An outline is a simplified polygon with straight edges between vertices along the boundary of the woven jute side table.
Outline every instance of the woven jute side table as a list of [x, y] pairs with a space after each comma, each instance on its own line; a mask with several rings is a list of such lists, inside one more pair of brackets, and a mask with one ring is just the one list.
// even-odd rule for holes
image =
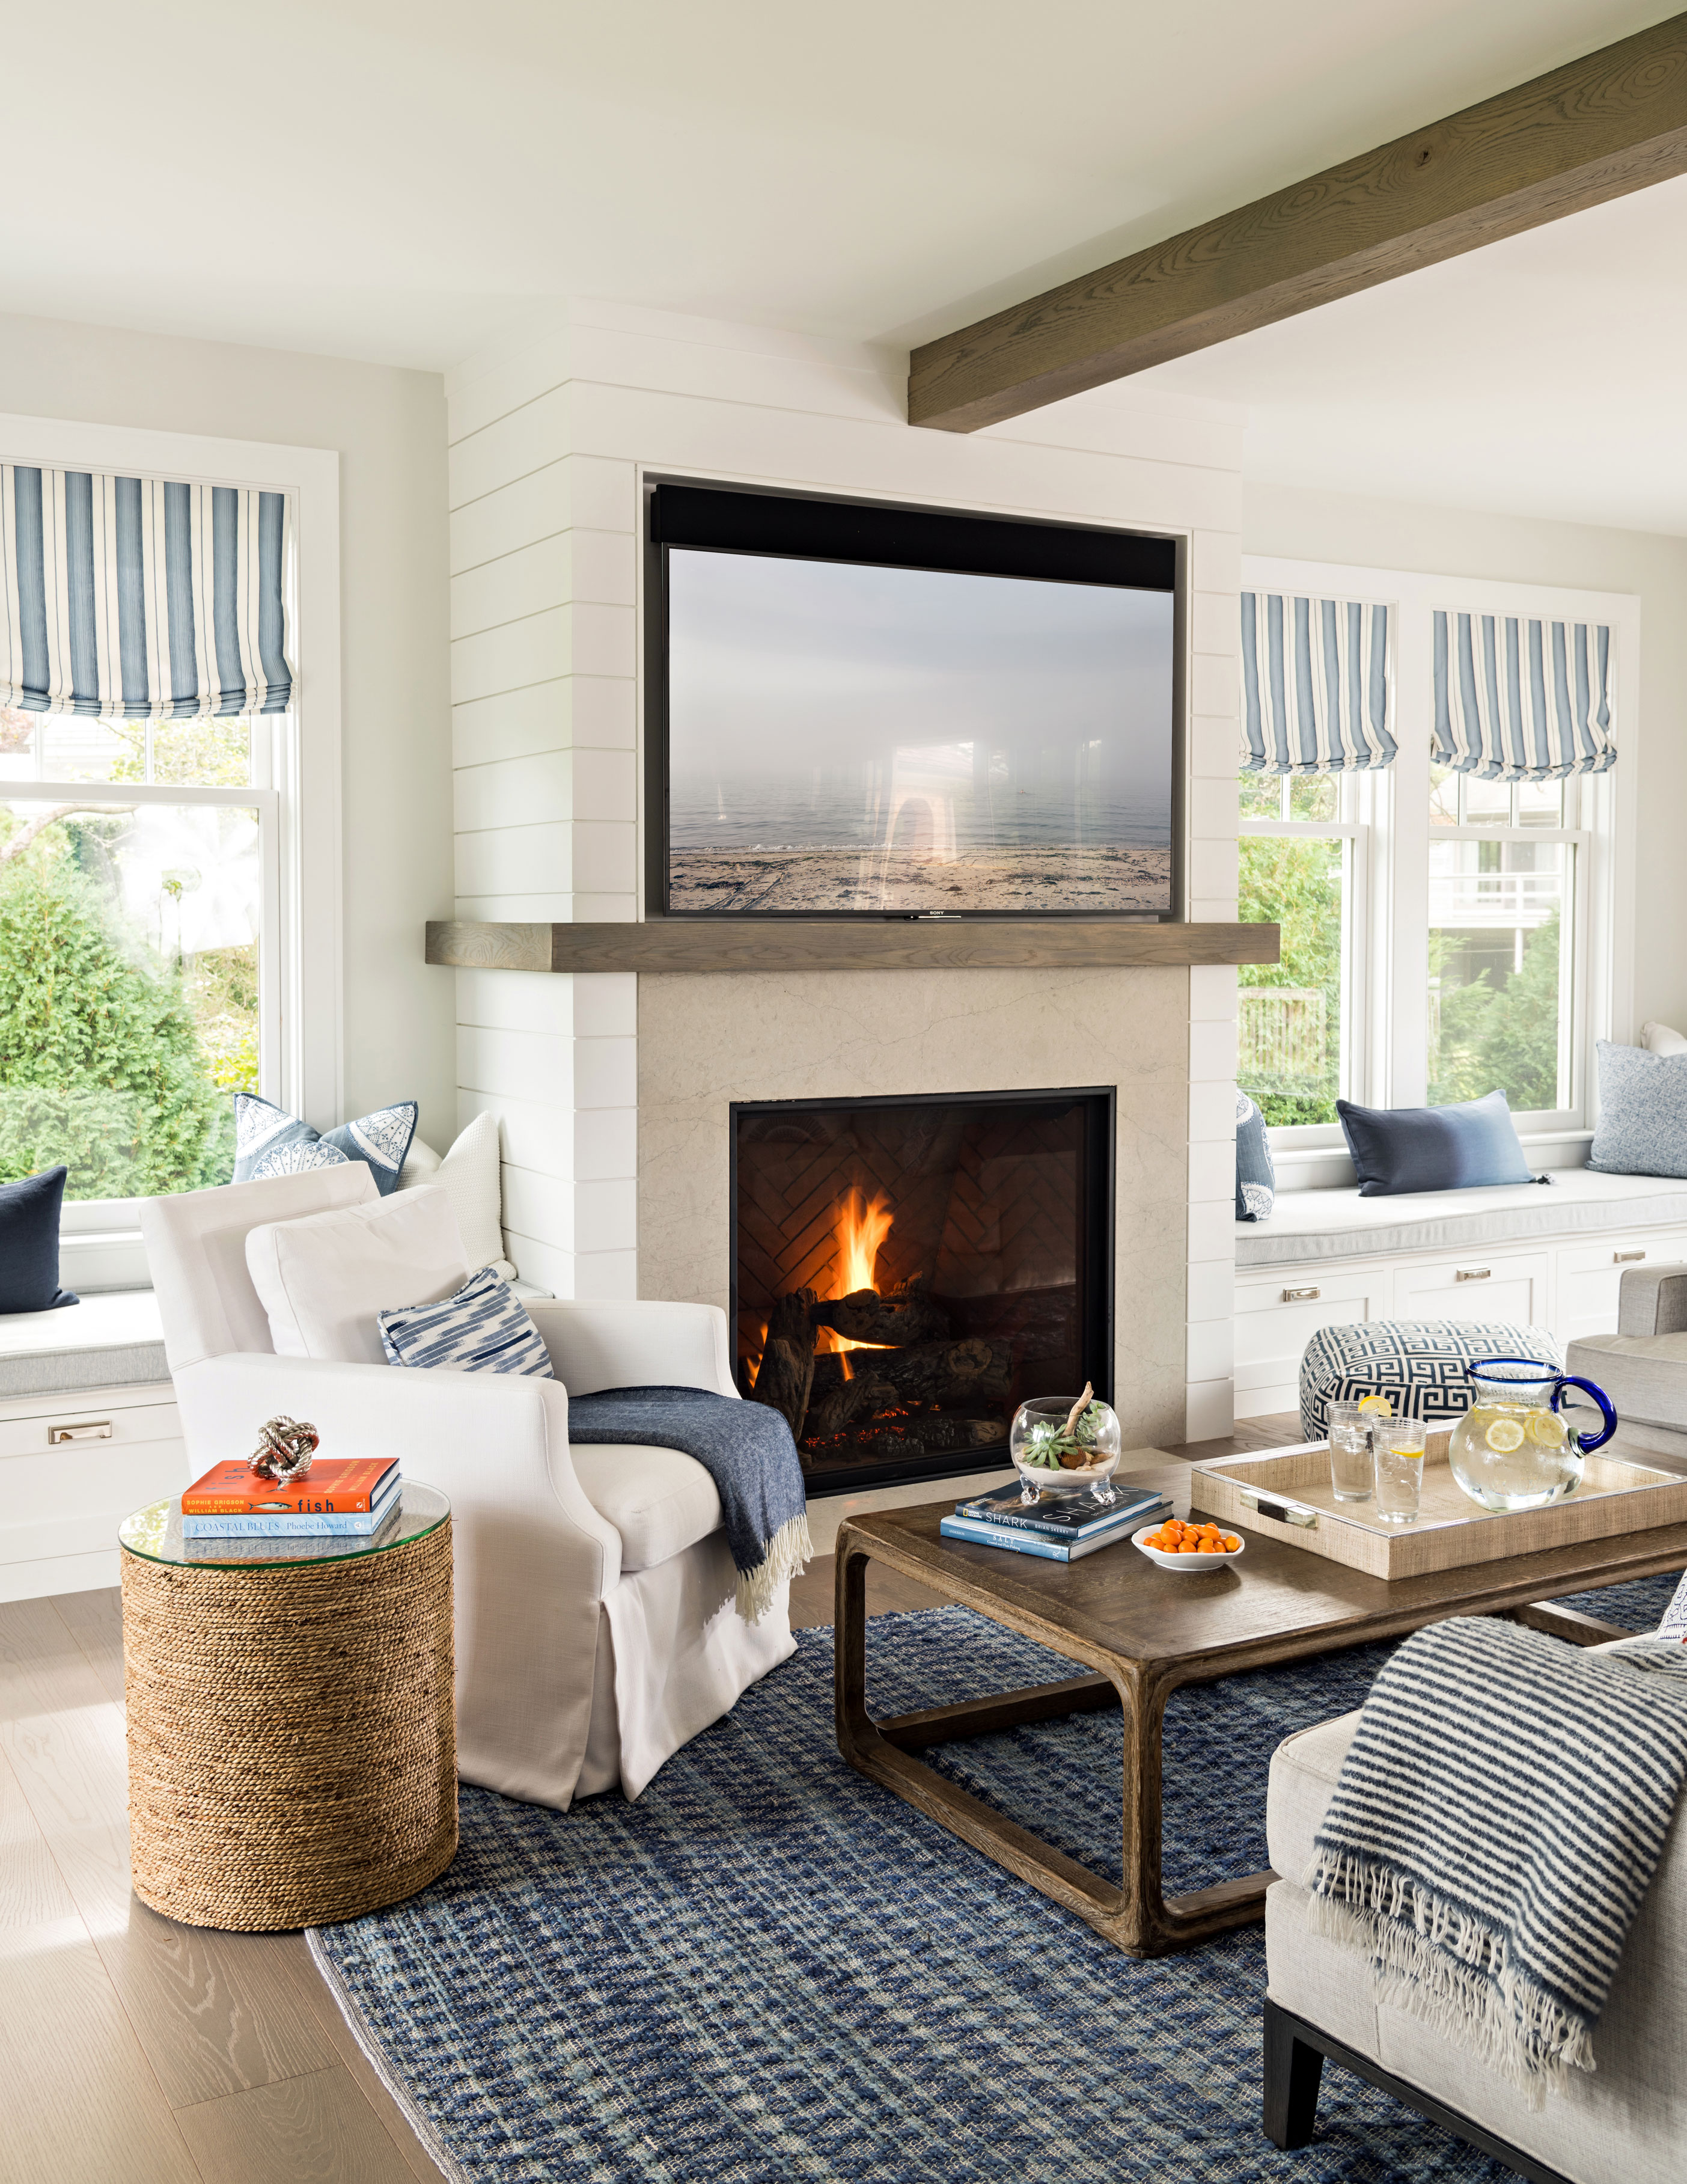
[[270, 1931], [347, 1919], [411, 1896], [448, 1866], [457, 1846], [450, 1518], [445, 1496], [407, 1482], [400, 1510], [375, 1540], [182, 1541], [178, 1504], [138, 1511], [120, 1532], [133, 1889], [147, 1905], [184, 1924]]

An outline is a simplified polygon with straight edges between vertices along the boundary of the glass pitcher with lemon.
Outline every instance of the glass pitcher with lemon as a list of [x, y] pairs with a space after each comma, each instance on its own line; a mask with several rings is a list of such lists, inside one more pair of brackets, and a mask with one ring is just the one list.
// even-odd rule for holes
[[[1604, 1392], [1588, 1380], [1556, 1373], [1538, 1361], [1490, 1358], [1473, 1362], [1467, 1369], [1474, 1393], [1473, 1404], [1451, 1433], [1449, 1463], [1459, 1486], [1484, 1508], [1503, 1513], [1544, 1507], [1568, 1496], [1582, 1480], [1584, 1456], [1605, 1445], [1617, 1428], [1616, 1412]], [[1601, 1429], [1590, 1438], [1570, 1425], [1560, 1412], [1565, 1390], [1577, 1389], [1592, 1398], [1601, 1413]]]

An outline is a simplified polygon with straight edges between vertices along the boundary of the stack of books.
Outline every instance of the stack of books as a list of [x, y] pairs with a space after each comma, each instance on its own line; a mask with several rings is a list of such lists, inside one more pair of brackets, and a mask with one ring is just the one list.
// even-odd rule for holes
[[1150, 1488], [1115, 1487], [1111, 1503], [1099, 1503], [1091, 1494], [1060, 1497], [1044, 1494], [1033, 1505], [1024, 1502], [1018, 1479], [962, 1502], [939, 1523], [943, 1535], [1065, 1562], [1083, 1557], [1172, 1513], [1170, 1499]]
[[285, 1538], [374, 1535], [398, 1507], [402, 1477], [396, 1459], [318, 1460], [301, 1479], [282, 1483], [261, 1478], [240, 1459], [222, 1462], [184, 1491], [181, 1500], [183, 1539]]

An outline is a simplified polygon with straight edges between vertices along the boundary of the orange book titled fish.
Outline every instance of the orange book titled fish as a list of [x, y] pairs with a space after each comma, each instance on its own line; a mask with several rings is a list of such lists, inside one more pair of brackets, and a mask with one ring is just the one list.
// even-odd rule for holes
[[366, 1513], [375, 1507], [397, 1484], [397, 1460], [366, 1458], [316, 1461], [302, 1479], [282, 1483], [260, 1477], [239, 1458], [221, 1462], [182, 1492], [181, 1507], [183, 1516], [233, 1516], [266, 1513], [308, 1514]]

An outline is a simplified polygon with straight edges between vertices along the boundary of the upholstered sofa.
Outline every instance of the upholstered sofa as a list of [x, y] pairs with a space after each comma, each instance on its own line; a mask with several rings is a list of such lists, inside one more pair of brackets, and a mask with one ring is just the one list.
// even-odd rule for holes
[[1687, 1829], [1679, 1815], [1632, 1932], [1595, 2036], [1596, 2072], [1571, 2071], [1567, 2089], [1533, 2109], [1525, 2095], [1419, 2020], [1380, 2002], [1364, 1958], [1309, 1930], [1302, 1876], [1360, 1715], [1355, 1712], [1289, 1738], [1272, 1756], [1267, 1817], [1270, 1860], [1281, 1878], [1267, 1893], [1266, 2131], [1279, 2147], [1303, 2146], [1314, 2132], [1322, 2057], [1378, 2083], [1541, 2184], [1678, 2184], [1687, 2160]]
[[1610, 1446], [1613, 1451], [1629, 1450], [1662, 1467], [1687, 1473], [1687, 1263], [1634, 1266], [1623, 1273], [1619, 1294], [1617, 1332], [1591, 1335], [1569, 1344], [1567, 1370], [1591, 1379], [1605, 1389], [1618, 1412], [1619, 1429]]

